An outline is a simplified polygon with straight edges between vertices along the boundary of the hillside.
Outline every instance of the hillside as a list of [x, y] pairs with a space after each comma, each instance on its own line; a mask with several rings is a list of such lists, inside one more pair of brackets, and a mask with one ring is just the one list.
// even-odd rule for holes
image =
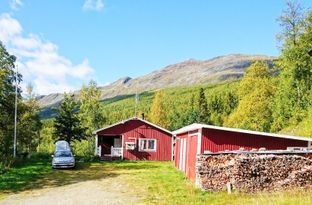
[[[129, 77], [122, 78], [108, 85], [100, 88], [102, 92], [101, 96], [101, 100], [112, 98], [119, 96], [130, 95], [136, 92], [141, 92], [172, 87], [196, 85], [201, 84], [213, 84], [240, 79], [243, 75], [247, 67], [253, 62], [257, 60], [262, 60], [273, 61], [275, 58], [261, 55], [249, 55], [234, 54], [230, 55], [222, 56], [203, 61], [191, 59], [175, 64], [169, 65], [164, 68], [157, 70], [153, 72], [133, 79]], [[62, 99], [64, 95], [57, 93], [38, 97], [40, 106], [43, 108], [49, 109], [49, 107], [57, 105]], [[79, 93], [78, 90], [74, 93], [77, 97]]]
[[[189, 108], [189, 103], [193, 94], [196, 98], [200, 87], [204, 88], [207, 98], [210, 99], [214, 96], [230, 92], [235, 93], [239, 82], [235, 81], [233, 82], [228, 82], [211, 85], [211, 84], [196, 85], [190, 86], [183, 86], [172, 88], [166, 88], [163, 90], [165, 95], [165, 105], [168, 110], [168, 117], [172, 116], [176, 113], [180, 113], [184, 116]], [[134, 112], [135, 100], [134, 95], [124, 95], [111, 98], [100, 101], [103, 108], [103, 114], [106, 118], [106, 124], [102, 126], [111, 124], [134, 116]], [[155, 92], [153, 91], [145, 91], [140, 94], [139, 97], [138, 109], [139, 113], [144, 111], [146, 119], [149, 119], [150, 108], [153, 100]], [[55, 116], [55, 110], [51, 107], [47, 107], [41, 110], [41, 119], [47, 119]]]

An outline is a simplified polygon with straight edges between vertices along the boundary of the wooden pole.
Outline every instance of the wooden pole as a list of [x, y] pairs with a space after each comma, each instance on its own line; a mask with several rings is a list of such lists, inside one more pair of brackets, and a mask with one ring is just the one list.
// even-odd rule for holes
[[16, 137], [17, 129], [17, 93], [18, 81], [17, 77], [18, 79], [18, 67], [16, 64], [15, 80], [15, 103], [14, 120], [14, 131], [13, 142], [14, 140], [13, 147], [13, 157], [16, 158], [16, 147], [17, 141]]

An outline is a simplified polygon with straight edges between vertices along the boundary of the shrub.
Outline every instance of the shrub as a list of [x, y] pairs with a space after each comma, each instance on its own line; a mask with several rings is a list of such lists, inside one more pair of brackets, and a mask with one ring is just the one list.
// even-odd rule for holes
[[5, 173], [6, 169], [6, 168], [2, 162], [0, 162], [0, 175], [4, 173]]
[[95, 138], [93, 137], [91, 138], [86, 139], [88, 140], [82, 140], [81, 142], [77, 141], [71, 143], [71, 147], [74, 154], [85, 159], [90, 159], [94, 157], [95, 155]]
[[33, 153], [30, 153], [28, 157], [29, 159], [34, 160], [47, 160], [51, 159], [51, 157], [50, 153], [44, 152], [37, 152]]

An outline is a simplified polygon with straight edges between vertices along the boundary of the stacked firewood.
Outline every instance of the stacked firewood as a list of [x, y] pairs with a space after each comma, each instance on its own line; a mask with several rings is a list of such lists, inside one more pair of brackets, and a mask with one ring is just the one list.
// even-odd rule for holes
[[203, 189], [209, 191], [219, 191], [227, 189], [229, 184], [234, 189], [241, 191], [251, 192], [267, 190], [278, 190], [286, 188], [303, 187], [312, 185], [312, 160], [303, 156], [291, 155], [268, 155], [246, 154], [228, 154], [224, 155], [199, 155], [197, 161], [197, 176], [200, 184]]

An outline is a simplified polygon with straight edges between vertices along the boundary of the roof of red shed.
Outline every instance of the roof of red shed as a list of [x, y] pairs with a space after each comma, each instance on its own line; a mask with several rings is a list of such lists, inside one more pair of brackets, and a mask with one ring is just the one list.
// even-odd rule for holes
[[177, 130], [172, 132], [175, 136], [176, 135], [191, 131], [204, 128], [219, 130], [226, 131], [243, 133], [257, 135], [273, 137], [282, 138], [291, 139], [295, 140], [308, 141], [312, 142], [312, 138], [307, 138], [303, 137], [293, 136], [281, 134], [268, 133], [264, 132], [254, 131], [241, 129], [235, 128], [231, 128], [215, 126], [203, 124], [193, 123], [195, 124], [192, 124]]
[[151, 126], [168, 133], [168, 134], [172, 135], [172, 132], [166, 129], [152, 123], [143, 119], [135, 117], [131, 118], [128, 118], [130, 119], [124, 120], [119, 122], [103, 128], [96, 130], [92, 132], [94, 135], [101, 131], [111, 128], [118, 125], [124, 124], [129, 121], [134, 120], [138, 120]]

